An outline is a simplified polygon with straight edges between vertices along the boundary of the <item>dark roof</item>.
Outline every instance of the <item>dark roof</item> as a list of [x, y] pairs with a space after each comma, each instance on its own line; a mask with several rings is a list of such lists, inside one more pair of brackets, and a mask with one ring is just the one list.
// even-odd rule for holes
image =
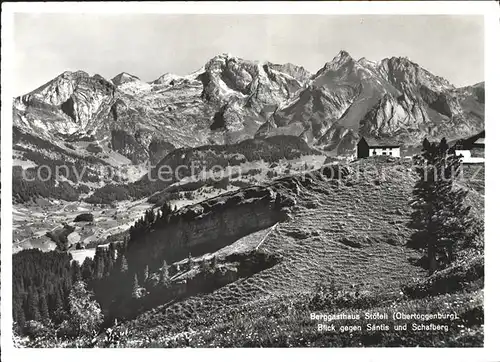
[[359, 142], [360, 142], [364, 139], [370, 148], [371, 147], [389, 147], [393, 148], [398, 147], [402, 147], [398, 144], [397, 144], [393, 141], [383, 140], [374, 138], [366, 137], [362, 137]]
[[484, 130], [479, 133], [464, 140], [465, 143], [476, 143], [477, 140], [483, 138], [484, 140], [485, 136], [485, 132]]
[[460, 149], [470, 149], [475, 146], [483, 145], [484, 147], [485, 141], [485, 132], [483, 129], [483, 131], [475, 135], [465, 139], [461, 139], [456, 142], [457, 148]]

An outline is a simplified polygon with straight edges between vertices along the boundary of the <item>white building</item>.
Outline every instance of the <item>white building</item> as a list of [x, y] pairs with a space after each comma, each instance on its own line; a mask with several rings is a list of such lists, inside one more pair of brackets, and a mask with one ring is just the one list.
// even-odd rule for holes
[[384, 156], [401, 157], [401, 146], [394, 143], [385, 141], [362, 137], [357, 145], [357, 158], [363, 158], [377, 156]]
[[471, 137], [467, 139], [458, 141], [455, 146], [455, 154], [462, 156], [462, 163], [485, 163], [485, 133], [484, 131], [476, 135]]

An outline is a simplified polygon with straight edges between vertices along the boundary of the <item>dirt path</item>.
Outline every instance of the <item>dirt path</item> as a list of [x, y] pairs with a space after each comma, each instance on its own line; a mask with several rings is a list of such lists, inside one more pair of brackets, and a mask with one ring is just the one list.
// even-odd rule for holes
[[275, 223], [262, 239], [258, 244], [255, 249], [255, 250], [259, 250], [258, 249], [261, 245], [267, 238], [272, 231], [274, 231], [278, 224], [277, 222], [276, 225]]

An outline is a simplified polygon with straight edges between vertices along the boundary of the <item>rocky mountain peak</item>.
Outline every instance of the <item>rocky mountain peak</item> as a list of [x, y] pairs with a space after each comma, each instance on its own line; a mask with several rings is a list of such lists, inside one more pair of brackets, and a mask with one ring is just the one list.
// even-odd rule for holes
[[316, 78], [322, 74], [331, 71], [336, 71], [342, 68], [348, 68], [354, 66], [356, 62], [350, 55], [347, 51], [341, 50], [333, 59], [325, 64], [312, 78]]
[[390, 57], [382, 60], [380, 64], [379, 69], [384, 76], [397, 88], [401, 91], [407, 91], [404, 89], [412, 88], [417, 89], [423, 86], [434, 91], [440, 92], [454, 88], [454, 86], [442, 77], [436, 76], [416, 63], [412, 62], [408, 57]]
[[66, 101], [76, 92], [81, 93], [92, 88], [95, 92], [112, 93], [114, 89], [114, 85], [110, 82], [99, 75], [90, 76], [87, 72], [80, 70], [77, 71], [65, 71], [55, 78], [34, 90], [23, 96], [19, 97], [21, 99], [27, 99], [34, 100], [54, 106], [59, 106]]
[[368, 58], [362, 57], [356, 62], [362, 66], [370, 68], [376, 68], [378, 64], [377, 62], [366, 59]]
[[346, 51], [342, 50], [313, 76], [304, 67], [289, 63], [279, 64], [241, 59], [228, 53], [216, 55], [195, 72], [184, 76], [166, 73], [150, 83], [123, 71], [109, 81], [98, 75], [90, 76], [85, 71], [65, 72], [28, 94], [15, 100], [16, 124], [24, 132], [43, 135], [58, 141], [56, 134], [70, 134], [78, 130], [84, 132], [97, 130], [99, 134], [110, 139], [114, 150], [132, 159], [143, 161], [150, 156], [148, 152], [153, 135], [159, 135], [159, 142], [166, 142], [173, 147], [191, 147], [209, 143], [231, 143], [258, 135], [263, 137], [285, 134], [304, 137], [312, 144], [343, 152], [352, 146], [357, 135], [382, 135], [396, 140], [404, 136], [411, 141], [430, 133], [456, 138], [469, 135], [484, 127], [484, 84], [455, 89], [450, 83], [426, 70], [406, 57], [394, 57], [375, 62], [363, 58], [356, 60]]
[[341, 50], [330, 62], [326, 63], [330, 69], [331, 68], [337, 69], [347, 63], [355, 62], [355, 61], [347, 51]]
[[347, 59], [352, 58], [348, 52], [344, 50], [340, 50], [338, 54], [334, 57], [334, 60], [339, 59]]
[[72, 79], [81, 78], [87, 78], [91, 76], [86, 72], [82, 70], [78, 70], [76, 71], [66, 71], [62, 73], [59, 77], [66, 78], [74, 78]]
[[137, 76], [124, 72], [122, 72], [111, 79], [111, 82], [117, 86], [118, 86], [125, 83], [130, 82], [136, 81], [140, 81], [140, 77], [139, 79]]
[[155, 84], [166, 84], [171, 82], [174, 80], [181, 78], [180, 76], [173, 74], [169, 73], [165, 73], [155, 80], [150, 83]]
[[266, 65], [272, 69], [291, 76], [304, 84], [312, 77], [311, 73], [302, 66], [299, 66], [291, 63], [279, 64], [275, 64], [267, 61]]
[[226, 64], [231, 61], [236, 63], [243, 62], [247, 62], [249, 61], [244, 60], [229, 53], [224, 53], [216, 55], [212, 58], [206, 63], [205, 68], [210, 67], [214, 64]]

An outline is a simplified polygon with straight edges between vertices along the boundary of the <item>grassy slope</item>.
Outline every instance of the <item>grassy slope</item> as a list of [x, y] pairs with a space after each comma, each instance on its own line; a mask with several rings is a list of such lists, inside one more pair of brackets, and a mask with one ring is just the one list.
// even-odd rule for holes
[[[258, 249], [282, 257], [282, 262], [253, 276], [227, 285], [210, 294], [196, 296], [174, 304], [157, 308], [126, 324], [130, 334], [128, 345], [133, 346], [307, 346], [410, 345], [441, 345], [445, 342], [452, 345], [482, 345], [482, 326], [469, 314], [482, 313], [482, 294], [477, 291], [469, 291], [449, 296], [438, 296], [422, 300], [411, 300], [401, 296], [402, 286], [413, 283], [417, 278], [425, 277], [425, 271], [413, 262], [422, 255], [403, 246], [412, 232], [405, 226], [409, 219], [409, 202], [415, 177], [407, 168], [382, 163], [378, 166], [385, 166], [384, 177], [365, 165], [344, 185], [336, 186], [331, 182], [321, 181], [307, 188], [302, 188], [290, 221], [279, 224]], [[368, 332], [347, 334], [316, 332], [317, 321], [309, 320], [310, 307], [308, 302], [318, 282], [329, 283], [332, 279], [341, 290], [352, 290], [353, 284], [373, 301], [361, 307], [363, 311], [370, 309], [377, 311], [396, 310], [409, 312], [453, 310], [464, 316], [450, 324], [453, 332], [395, 332], [385, 334]], [[353, 308], [339, 306], [325, 312], [334, 313]]]
[[[128, 346], [147, 347], [343, 347], [406, 346], [435, 347], [442, 346], [453, 347], [481, 346], [483, 342], [482, 326], [475, 324], [476, 314], [482, 314], [483, 296], [481, 290], [469, 293], [461, 293], [453, 295], [445, 295], [419, 300], [401, 300], [390, 302], [382, 302], [372, 307], [365, 308], [347, 307], [336, 307], [321, 309], [310, 307], [308, 295], [278, 296], [265, 300], [215, 312], [204, 318], [194, 318], [183, 326], [190, 326], [182, 332], [169, 335], [150, 335], [149, 332], [142, 334], [140, 339], [130, 338]], [[364, 320], [349, 322], [335, 320], [327, 324], [336, 326], [337, 332], [326, 332], [317, 330], [318, 321], [310, 319], [310, 313], [365, 313], [391, 313], [395, 311], [410, 313], [458, 313], [458, 319], [444, 322], [449, 328], [449, 332], [412, 331], [411, 326], [414, 321], [408, 322], [408, 331], [390, 331], [386, 332], [362, 330], [362, 331], [341, 331], [342, 326], [360, 326], [364, 328], [369, 321]], [[406, 324], [390, 320], [383, 322], [392, 329], [394, 325]], [[377, 321], [370, 321], [374, 324], [381, 324]]]

